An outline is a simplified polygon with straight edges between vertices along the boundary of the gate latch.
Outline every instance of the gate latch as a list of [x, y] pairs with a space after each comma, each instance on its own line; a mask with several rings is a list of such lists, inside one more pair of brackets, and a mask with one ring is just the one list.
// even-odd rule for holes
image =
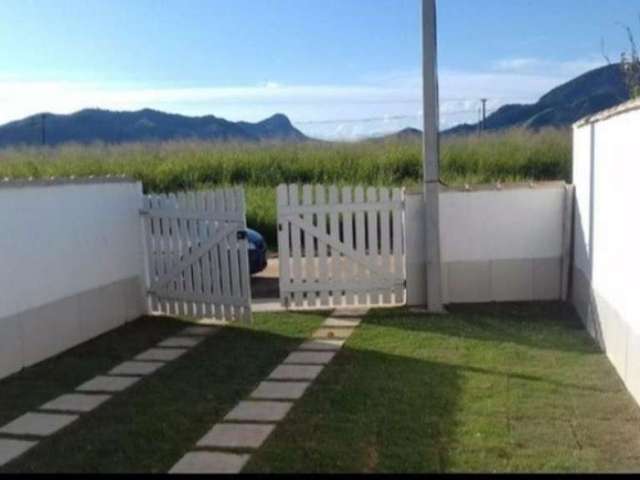
[[247, 238], [247, 233], [245, 230], [241, 230], [237, 232], [237, 240], [246, 240]]

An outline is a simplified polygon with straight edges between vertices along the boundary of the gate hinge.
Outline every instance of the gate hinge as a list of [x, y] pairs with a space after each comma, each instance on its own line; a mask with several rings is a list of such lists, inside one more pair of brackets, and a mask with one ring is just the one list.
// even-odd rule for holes
[[142, 216], [146, 216], [150, 214], [149, 210], [141, 209], [140, 208], [139, 213]]

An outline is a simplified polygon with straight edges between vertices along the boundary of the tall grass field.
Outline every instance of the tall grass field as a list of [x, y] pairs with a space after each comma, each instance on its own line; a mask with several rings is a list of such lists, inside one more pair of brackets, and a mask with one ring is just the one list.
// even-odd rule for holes
[[[272, 244], [276, 236], [275, 187], [281, 183], [318, 183], [344, 185], [365, 185], [410, 186], [420, 182], [422, 173], [421, 143], [418, 139], [351, 143], [332, 143], [314, 142], [298, 144], [228, 144], [187, 141], [163, 143], [139, 143], [120, 145], [65, 145], [54, 148], [20, 147], [0, 150], [0, 178], [84, 177], [123, 174], [142, 181], [146, 192], [172, 192], [243, 184], [247, 198], [247, 218], [249, 226], [262, 232]], [[446, 183], [452, 185], [521, 181], [570, 180], [571, 138], [569, 130], [550, 130], [535, 132], [517, 130], [480, 136], [444, 137], [441, 146], [441, 178]]]

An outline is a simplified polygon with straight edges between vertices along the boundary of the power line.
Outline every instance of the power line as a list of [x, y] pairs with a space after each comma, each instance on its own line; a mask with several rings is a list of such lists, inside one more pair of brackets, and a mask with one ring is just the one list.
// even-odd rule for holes
[[[299, 125], [320, 125], [324, 124], [353, 123], [365, 123], [400, 120], [418, 119], [422, 119], [422, 115], [392, 115], [394, 116], [373, 117], [369, 117], [354, 119], [337, 119], [298, 121], [293, 123]], [[446, 111], [441, 111], [441, 116], [466, 115], [474, 114], [478, 111], [474, 109], [466, 109], [468, 110]], [[487, 110], [487, 114], [493, 113], [494, 110]]]

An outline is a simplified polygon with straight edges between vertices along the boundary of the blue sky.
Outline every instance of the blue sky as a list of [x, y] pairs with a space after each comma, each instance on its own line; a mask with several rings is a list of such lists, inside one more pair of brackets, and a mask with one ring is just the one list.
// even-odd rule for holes
[[[286, 114], [306, 133], [326, 138], [355, 138], [420, 125], [420, 0], [1, 0], [0, 5], [0, 123], [45, 110], [65, 114], [88, 106], [126, 110], [148, 107], [192, 115], [211, 114], [235, 120], [258, 120], [279, 111]], [[488, 97], [490, 111], [505, 103], [534, 101], [550, 88], [592, 68], [602, 65], [601, 40], [612, 59], [617, 59], [627, 44], [621, 22], [634, 26], [640, 38], [640, 0], [438, 0], [442, 126], [477, 119], [478, 98]]]

